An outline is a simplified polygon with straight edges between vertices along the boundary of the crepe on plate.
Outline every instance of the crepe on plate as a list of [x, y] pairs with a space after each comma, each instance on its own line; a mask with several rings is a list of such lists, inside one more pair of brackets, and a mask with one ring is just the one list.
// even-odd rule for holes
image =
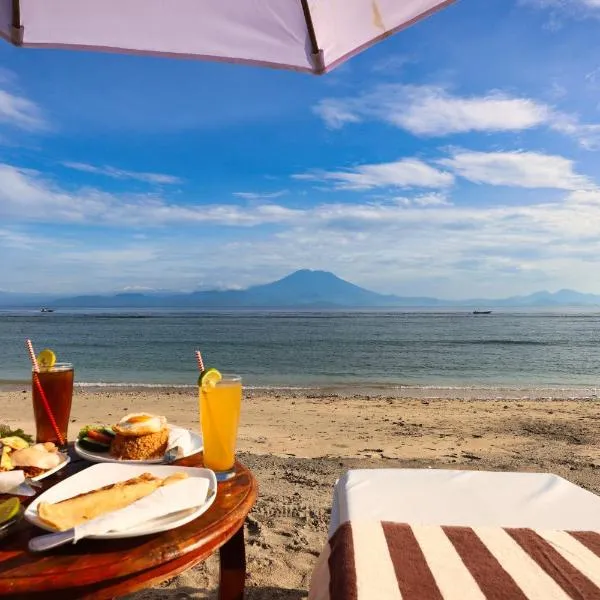
[[116, 483], [55, 503], [40, 502], [37, 508], [38, 516], [42, 522], [59, 531], [64, 531], [107, 513], [121, 509], [148, 495], [160, 487], [174, 483], [187, 478], [187, 474], [178, 472], [165, 478], [160, 478], [148, 473], [144, 473], [140, 476]]

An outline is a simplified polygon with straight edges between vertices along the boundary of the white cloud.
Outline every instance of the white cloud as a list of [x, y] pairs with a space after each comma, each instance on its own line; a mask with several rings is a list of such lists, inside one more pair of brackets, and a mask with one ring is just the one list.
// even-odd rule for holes
[[[300, 208], [292, 208], [274, 203], [274, 197], [250, 197], [253, 205], [173, 203], [157, 195], [141, 194], [114, 194], [88, 187], [68, 191], [35, 171], [0, 163], [0, 221], [31, 222], [107, 225], [121, 227], [167, 227], [177, 225], [210, 224], [237, 227], [253, 227], [266, 224], [290, 226], [316, 219], [322, 223], [342, 212], [344, 220], [364, 219], [367, 223], [392, 210], [394, 214], [407, 208], [429, 210], [446, 209], [452, 205], [447, 193], [437, 191], [404, 196], [392, 200], [361, 205], [325, 204], [311, 212]], [[296, 179], [315, 180], [331, 183], [335, 189], [358, 191], [372, 190], [393, 191], [398, 189], [445, 190], [451, 187], [456, 176], [478, 183], [527, 188], [549, 188], [579, 191], [596, 191], [595, 186], [589, 179], [575, 171], [573, 163], [564, 157], [525, 152], [486, 153], [456, 150], [450, 157], [437, 161], [448, 170], [441, 170], [419, 160], [407, 158], [391, 163], [364, 165], [345, 170], [319, 172], [297, 175]]]
[[388, 54], [387, 56], [373, 63], [370, 70], [379, 74], [389, 74], [398, 75], [399, 71], [403, 70], [406, 65], [416, 62], [412, 56], [400, 54]]
[[136, 226], [165, 226], [175, 224], [210, 223], [237, 226], [252, 226], [263, 223], [284, 221], [294, 215], [294, 210], [270, 204], [253, 206], [251, 210], [244, 210], [240, 207], [229, 205], [187, 205], [170, 203], [157, 196], [128, 194], [116, 195], [92, 188], [83, 188], [73, 192], [67, 191], [47, 180], [38, 172], [0, 163], [0, 218], [13, 218], [39, 222], [92, 223], [97, 225]]
[[591, 124], [581, 123], [577, 116], [555, 113], [553, 118], [549, 126], [554, 130], [574, 138], [578, 140], [579, 144], [586, 149], [591, 150], [596, 150], [600, 148], [600, 124]]
[[274, 192], [263, 193], [249, 192], [234, 192], [233, 196], [246, 200], [252, 200], [250, 201], [260, 200], [264, 200], [275, 199], [284, 196], [288, 194], [288, 190], [281, 190]]
[[521, 0], [521, 4], [543, 9], [556, 9], [568, 11], [585, 9], [600, 9], [600, 0]]
[[544, 103], [531, 98], [514, 96], [500, 91], [493, 91], [483, 95], [461, 96], [450, 93], [447, 88], [432, 85], [428, 86], [390, 84], [377, 86], [373, 91], [355, 97], [341, 98], [326, 98], [319, 102], [314, 110], [330, 129], [339, 129], [347, 124], [370, 120], [382, 121], [421, 137], [441, 137], [459, 133], [521, 131], [543, 126], [575, 139], [586, 149], [592, 150], [600, 147], [600, 124], [582, 122], [577, 115], [564, 113]]
[[65, 263], [80, 263], [85, 260], [92, 264], [104, 264], [113, 266], [120, 263], [132, 265], [138, 263], [146, 263], [157, 260], [157, 252], [151, 248], [142, 246], [137, 247], [133, 246], [125, 246], [114, 249], [96, 249], [92, 250], [86, 249], [84, 252], [75, 250], [69, 250], [61, 252], [61, 260]]
[[292, 176], [296, 179], [327, 181], [333, 182], [335, 188], [345, 190], [364, 190], [387, 187], [396, 188], [445, 188], [451, 186], [454, 182], [453, 175], [435, 168], [418, 159], [406, 158], [395, 162], [387, 163], [359, 165], [353, 168], [340, 171], [317, 171], [312, 173], [300, 174]]
[[575, 172], [573, 161], [560, 156], [548, 155], [532, 152], [484, 152], [456, 151], [452, 157], [439, 160], [440, 164], [452, 170], [459, 176], [479, 184], [486, 184], [498, 186], [508, 186], [528, 188], [540, 188], [573, 190], [595, 188], [593, 182], [586, 177]]
[[42, 111], [36, 103], [23, 96], [0, 89], [0, 123], [11, 126], [30, 131], [39, 131], [47, 129], [48, 125], [44, 118]]
[[453, 95], [441, 86], [424, 86], [391, 84], [378, 86], [374, 91], [355, 98], [327, 99], [321, 101], [314, 109], [330, 128], [339, 128], [347, 123], [370, 119], [381, 120], [419, 136], [438, 136], [475, 131], [516, 131], [538, 126], [548, 119], [549, 108], [528, 98], [515, 97], [499, 92], [494, 92], [481, 96], [462, 97]]
[[153, 184], [175, 184], [180, 183], [184, 180], [178, 177], [166, 174], [143, 172], [129, 171], [109, 166], [97, 166], [84, 163], [67, 161], [62, 163], [65, 167], [79, 171], [102, 175], [115, 179], [124, 180], [135, 180]]
[[418, 206], [424, 207], [429, 206], [448, 206], [453, 205], [446, 196], [442, 194], [437, 193], [433, 193], [415, 197], [412, 199], [412, 203]]
[[566, 200], [567, 202], [575, 205], [580, 204], [588, 204], [593, 205], [600, 206], [600, 189], [590, 189], [588, 190], [576, 190], [572, 192], [567, 196]]
[[500, 93], [495, 93], [478, 97], [455, 97], [440, 88], [403, 86], [402, 94], [404, 98], [390, 99], [388, 105], [384, 102], [381, 115], [391, 123], [416, 135], [427, 136], [437, 136], [476, 131], [517, 131], [537, 126], [547, 118], [547, 108], [531, 100], [523, 98], [512, 98]]
[[560, 31], [568, 20], [600, 19], [600, 0], [518, 0], [521, 5], [545, 12], [547, 18], [543, 25], [543, 29], [552, 32]]
[[561, 30], [566, 19], [573, 19], [577, 20], [591, 18], [597, 19], [600, 18], [600, 0], [520, 0], [519, 3], [524, 6], [546, 11], [548, 17], [546, 21], [543, 25], [543, 28], [549, 31], [554, 32]]
[[325, 122], [327, 126], [333, 129], [339, 129], [348, 123], [357, 123], [362, 120], [358, 111], [344, 102], [333, 99], [324, 99], [318, 103], [314, 110]]
[[[511, 192], [511, 205], [449, 205], [450, 199], [444, 193], [406, 194], [392, 200], [325, 203], [294, 209], [273, 203], [236, 206], [225, 204], [202, 206], [173, 204], [153, 196], [116, 196], [97, 190], [66, 191], [37, 173], [4, 165], [0, 167], [0, 261], [3, 265], [3, 286], [14, 290], [33, 291], [45, 290], [71, 294], [75, 291], [103, 291], [133, 286], [153, 288], [192, 289], [235, 282], [243, 286], [268, 281], [299, 267], [324, 268], [373, 289], [410, 295], [430, 294], [449, 297], [472, 295], [504, 296], [547, 288], [573, 287], [590, 290], [596, 284], [597, 257], [600, 252], [600, 191], [589, 188], [567, 191], [563, 202], [519, 204], [518, 189]], [[53, 237], [52, 252], [46, 253], [42, 262], [28, 241], [37, 237], [42, 230]], [[567, 179], [552, 184], [574, 188], [580, 177], [567, 163], [549, 163]], [[516, 183], [513, 179], [480, 165], [470, 176]], [[465, 151], [452, 156], [462, 168], [473, 167]], [[76, 227], [37, 228], [36, 222], [70, 224]], [[273, 226], [256, 235], [246, 228], [267, 223]], [[543, 177], [532, 161], [521, 155], [523, 162]], [[80, 236], [77, 225], [95, 225]], [[133, 239], [132, 233], [149, 233], [146, 239]], [[110, 237], [113, 226], [121, 229], [116, 236]], [[211, 261], [198, 261], [198, 256], [211, 256]], [[220, 225], [200, 229], [193, 224]]]
[[595, 88], [600, 81], [600, 67], [596, 67], [588, 72], [585, 76], [585, 81], [593, 87]]
[[32, 249], [32, 240], [27, 234], [7, 228], [0, 228], [0, 245], [9, 248]]
[[393, 198], [392, 201], [400, 206], [409, 207], [413, 206], [422, 207], [452, 206], [453, 204], [449, 199], [446, 194], [437, 192], [429, 193], [428, 194], [418, 195], [414, 197], [408, 197], [402, 196]]
[[[0, 219], [27, 222], [60, 223], [103, 226], [134, 227], [167, 227], [176, 225], [209, 224], [237, 227], [252, 227], [265, 224], [294, 225], [315, 219], [321, 222], [342, 218], [374, 220], [389, 210], [398, 211], [405, 205], [434, 208], [450, 204], [447, 197], [440, 193], [419, 194], [412, 198], [406, 197], [403, 202], [397, 201], [360, 205], [326, 204], [311, 211], [289, 208], [272, 202], [254, 203], [249, 207], [226, 204], [174, 204], [156, 196], [140, 195], [115, 195], [96, 189], [88, 188], [67, 192], [35, 171], [17, 168], [6, 164], [0, 164]], [[369, 189], [383, 187], [422, 187], [443, 188], [453, 181], [453, 176], [418, 161], [406, 159], [399, 164], [365, 165], [352, 172], [326, 173], [319, 175], [345, 189]]]

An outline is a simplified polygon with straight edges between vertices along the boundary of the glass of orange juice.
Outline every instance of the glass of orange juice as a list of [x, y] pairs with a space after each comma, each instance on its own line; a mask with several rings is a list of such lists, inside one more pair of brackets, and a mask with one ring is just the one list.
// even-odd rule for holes
[[226, 480], [234, 475], [235, 452], [237, 435], [241, 409], [242, 391], [242, 381], [240, 376], [228, 374], [220, 375], [220, 379], [210, 381], [208, 377], [199, 384], [199, 399], [200, 417], [203, 441], [204, 466], [215, 471], [218, 481]]

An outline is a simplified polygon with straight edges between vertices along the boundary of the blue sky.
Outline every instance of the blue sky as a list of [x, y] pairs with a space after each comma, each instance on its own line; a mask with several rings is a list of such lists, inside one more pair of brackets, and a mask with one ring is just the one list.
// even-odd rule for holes
[[273, 280], [299, 268], [323, 269], [379, 292], [446, 297], [499, 296], [566, 287], [600, 293], [597, 267], [600, 245], [600, 0], [463, 0], [369, 50], [324, 77], [197, 61], [76, 52], [18, 49], [0, 44], [0, 289], [8, 291], [70, 293], [154, 289], [182, 290], [241, 287]]

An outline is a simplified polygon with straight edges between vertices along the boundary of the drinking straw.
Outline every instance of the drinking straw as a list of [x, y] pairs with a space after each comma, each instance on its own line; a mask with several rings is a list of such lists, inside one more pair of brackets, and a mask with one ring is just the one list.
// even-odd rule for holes
[[64, 439], [60, 432], [41, 384], [39, 377], [39, 367], [32, 343], [30, 339], [26, 339], [26, 344], [34, 370], [33, 379], [43, 403], [47, 415], [61, 445], [64, 445]]
[[200, 372], [202, 372], [205, 370], [204, 367], [203, 359], [202, 358], [200, 350], [196, 350], [195, 353], [198, 366]]

